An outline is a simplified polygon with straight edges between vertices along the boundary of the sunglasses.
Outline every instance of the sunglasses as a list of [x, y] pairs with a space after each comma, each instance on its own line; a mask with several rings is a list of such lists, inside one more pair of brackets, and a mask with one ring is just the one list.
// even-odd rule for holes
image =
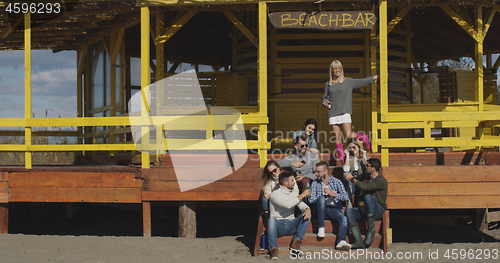
[[306, 148], [308, 146], [306, 145], [301, 145], [298, 147], [302, 148]]
[[332, 69], [333, 72], [342, 71], [342, 69], [340, 68], [336, 68]]
[[278, 168], [277, 167], [271, 171], [269, 172], [272, 174], [273, 174], [277, 172]]

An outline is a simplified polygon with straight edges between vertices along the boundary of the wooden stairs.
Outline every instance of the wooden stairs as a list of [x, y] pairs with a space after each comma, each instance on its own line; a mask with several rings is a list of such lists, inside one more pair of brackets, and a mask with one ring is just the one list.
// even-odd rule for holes
[[[335, 221], [325, 220], [325, 230], [326, 236], [323, 238], [318, 238], [316, 234], [318, 230], [317, 221], [314, 215], [308, 227], [301, 246], [304, 253], [305, 252], [320, 252], [325, 249], [336, 252], [343, 252], [345, 251], [335, 250], [335, 246], [337, 243], [337, 237], [335, 233], [338, 233], [338, 223]], [[382, 220], [375, 221], [376, 235], [370, 248], [381, 249], [385, 252], [387, 251], [389, 240], [392, 235], [388, 235], [389, 227], [389, 210], [385, 210]], [[261, 248], [261, 244], [262, 236], [265, 231], [262, 215], [259, 220], [254, 251], [254, 256], [265, 254], [268, 254], [269, 250]], [[278, 237], [279, 254], [289, 254], [289, 246], [293, 237], [291, 236]], [[367, 228], [366, 221], [359, 223], [363, 238], [366, 233]], [[354, 239], [348, 230], [347, 241], [349, 243], [353, 243]]]

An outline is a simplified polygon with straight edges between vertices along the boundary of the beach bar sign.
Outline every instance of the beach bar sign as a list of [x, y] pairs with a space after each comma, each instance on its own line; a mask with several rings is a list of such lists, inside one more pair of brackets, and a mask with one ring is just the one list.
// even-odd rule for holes
[[274, 27], [280, 29], [291, 28], [295, 29], [300, 28], [327, 30], [358, 30], [371, 29], [374, 25], [377, 19], [373, 11], [338, 11], [336, 12], [277, 12], [269, 14], [269, 18]]

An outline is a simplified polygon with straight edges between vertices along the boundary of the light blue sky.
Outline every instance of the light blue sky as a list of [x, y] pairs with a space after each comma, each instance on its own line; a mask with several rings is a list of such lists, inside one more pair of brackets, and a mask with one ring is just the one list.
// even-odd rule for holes
[[[54, 53], [50, 50], [34, 50], [32, 53], [32, 111], [36, 117], [45, 117], [45, 112], [48, 111], [48, 117], [76, 117], [76, 52], [72, 51], [66, 51]], [[0, 118], [24, 118], [24, 51], [2, 51], [0, 54]]]

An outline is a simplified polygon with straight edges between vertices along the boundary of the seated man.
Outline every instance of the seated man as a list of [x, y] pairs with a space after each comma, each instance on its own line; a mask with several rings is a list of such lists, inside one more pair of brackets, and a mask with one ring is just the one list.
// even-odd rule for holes
[[315, 171], [317, 178], [312, 184], [311, 189], [311, 196], [309, 199], [309, 204], [316, 203], [316, 211], [318, 219], [318, 237], [325, 237], [324, 220], [327, 219], [336, 219], [339, 223], [338, 243], [335, 249], [344, 250], [348, 250], [352, 247], [346, 242], [347, 226], [347, 219], [344, 213], [342, 205], [340, 201], [348, 201], [348, 196], [342, 183], [342, 182], [333, 176], [329, 176], [328, 164], [323, 161], [317, 163]]
[[[279, 185], [281, 186], [270, 195], [270, 218], [268, 221], [268, 228], [269, 244], [271, 248], [271, 259], [278, 259], [278, 247], [277, 240], [278, 236], [288, 236], [293, 235], [293, 240], [290, 247], [293, 252], [297, 252], [301, 251], [300, 245], [310, 221], [311, 213], [310, 209], [305, 203], [301, 201], [304, 197], [310, 196], [311, 190], [306, 190], [298, 196], [293, 191], [295, 183], [292, 172], [284, 172], [279, 175]], [[294, 212], [296, 206], [304, 213], [295, 219]]]
[[[380, 174], [381, 169], [381, 163], [379, 159], [373, 158], [368, 160], [366, 167], [366, 172], [371, 176], [360, 182], [349, 173], [344, 174], [346, 180], [353, 182], [356, 187], [360, 189], [359, 200], [365, 200], [359, 207], [347, 209], [346, 213], [351, 232], [355, 239], [355, 243], [350, 245], [353, 248], [364, 248], [365, 246], [369, 247], [373, 241], [375, 234], [375, 219], [381, 219], [386, 208], [387, 208], [386, 201], [388, 186], [387, 180]], [[366, 220], [368, 225], [368, 231], [363, 244], [359, 227], [357, 222], [361, 220]]]
[[300, 172], [301, 176], [298, 176], [297, 181], [300, 184], [299, 187], [300, 192], [303, 192], [306, 188], [307, 183], [311, 184], [312, 181], [316, 179], [316, 177], [313, 172], [316, 164], [320, 161], [318, 155], [313, 152], [307, 151], [307, 139], [302, 136], [297, 136], [294, 147], [295, 147], [295, 153], [292, 154], [277, 162], [282, 168], [287, 167], [291, 167], [294, 172]]

